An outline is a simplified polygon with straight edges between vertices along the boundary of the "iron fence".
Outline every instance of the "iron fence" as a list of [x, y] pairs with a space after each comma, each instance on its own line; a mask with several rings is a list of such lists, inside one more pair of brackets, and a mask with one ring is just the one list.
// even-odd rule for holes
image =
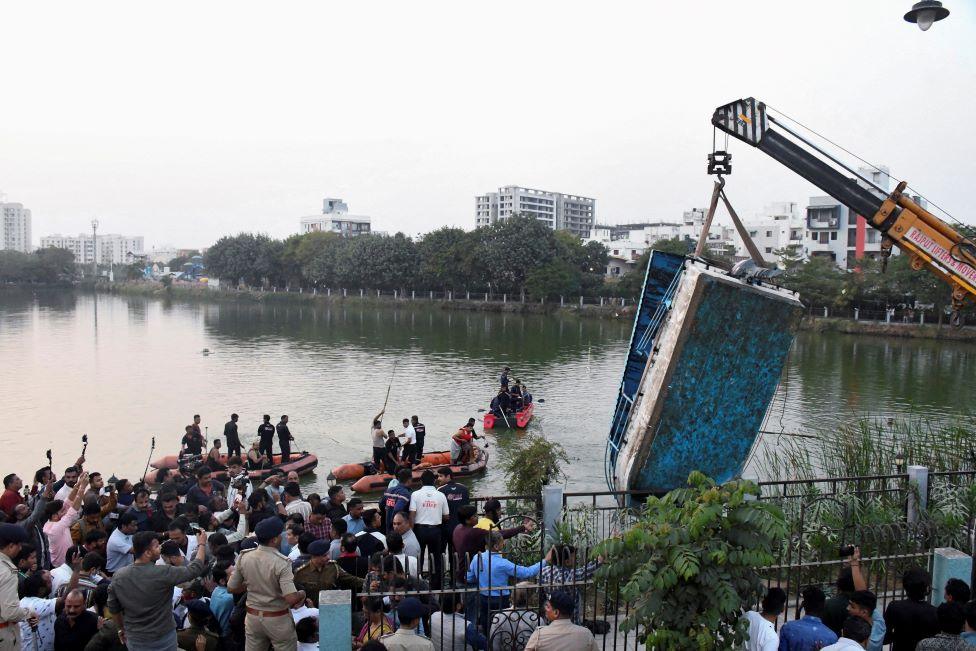
[[[437, 649], [485, 648], [500, 651], [518, 651], [524, 648], [533, 630], [546, 624], [545, 605], [548, 595], [561, 590], [573, 597], [576, 605], [571, 619], [592, 631], [599, 649], [643, 649], [640, 631], [621, 631], [621, 626], [631, 613], [631, 604], [621, 598], [619, 586], [608, 587], [600, 585], [592, 578], [600, 563], [588, 556], [588, 549], [558, 545], [543, 552], [545, 544], [540, 537], [536, 542], [536, 562], [544, 557], [551, 563], [543, 570], [527, 562], [521, 563], [522, 571], [532, 576], [523, 576], [515, 583], [496, 584], [484, 577], [495, 577], [494, 569], [501, 557], [493, 554], [470, 555], [444, 564], [469, 569], [463, 576], [458, 573], [445, 574], [443, 587], [434, 587], [442, 582], [423, 580], [431, 575], [422, 571], [416, 578], [407, 578], [398, 564], [393, 573], [366, 576], [363, 593], [356, 597], [354, 608], [366, 610], [369, 601], [374, 600], [370, 606], [375, 612], [381, 598], [383, 609], [393, 616], [396, 605], [405, 598], [414, 597], [424, 605], [425, 613], [422, 619], [422, 632], [433, 640]], [[352, 634], [362, 629], [365, 614], [353, 618]], [[423, 566], [429, 569], [434, 566], [432, 557]], [[507, 551], [504, 558], [512, 558], [512, 551]]]
[[250, 291], [274, 294], [280, 293], [350, 299], [378, 299], [400, 301], [426, 301], [445, 302], [464, 301], [478, 303], [537, 303], [567, 307], [599, 306], [606, 307], [619, 307], [634, 306], [637, 297], [606, 296], [560, 295], [534, 296], [524, 293], [512, 293], [459, 290], [377, 289], [373, 288], [335, 288], [287, 286], [253, 287], [237, 287], [222, 284], [214, 288], [218, 291], [229, 293], [240, 291]]

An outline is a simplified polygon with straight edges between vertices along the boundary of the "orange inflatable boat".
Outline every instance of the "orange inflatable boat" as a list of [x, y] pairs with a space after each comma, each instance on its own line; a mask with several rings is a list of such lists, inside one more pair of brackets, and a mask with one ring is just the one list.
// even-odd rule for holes
[[[419, 484], [420, 478], [423, 472], [428, 469], [435, 472], [442, 467], [449, 466], [452, 470], [455, 477], [471, 476], [484, 471], [487, 465], [489, 455], [485, 449], [475, 448], [475, 460], [470, 463], [462, 465], [450, 465], [449, 460], [449, 453], [431, 453], [435, 454], [448, 454], [448, 462], [432, 465], [425, 462], [413, 467], [412, 480], [414, 484]], [[382, 473], [363, 475], [352, 486], [352, 490], [357, 493], [372, 493], [384, 490], [393, 478], [392, 474]], [[424, 455], [425, 460], [428, 455]]]
[[[350, 481], [359, 479], [368, 474], [375, 474], [377, 469], [372, 461], [343, 464], [332, 469], [330, 479], [334, 479], [338, 481]], [[427, 464], [431, 466], [436, 465], [445, 465], [450, 463], [450, 451], [436, 451], [424, 454], [421, 459], [421, 463]]]
[[[293, 471], [297, 472], [300, 476], [310, 473], [316, 468], [318, 462], [317, 456], [306, 451], [291, 453], [288, 463], [281, 464], [281, 454], [272, 455], [275, 465], [268, 469], [247, 471], [249, 478], [253, 480], [261, 480], [273, 470], [279, 469], [286, 473]], [[178, 467], [177, 459], [179, 455], [170, 455], [156, 460], [151, 463], [152, 468], [144, 476], [143, 481], [151, 485], [158, 484], [157, 478], [161, 469], [172, 470]], [[219, 471], [213, 476], [221, 482], [227, 478], [226, 472]], [[221, 455], [221, 463], [226, 465], [227, 455]]]

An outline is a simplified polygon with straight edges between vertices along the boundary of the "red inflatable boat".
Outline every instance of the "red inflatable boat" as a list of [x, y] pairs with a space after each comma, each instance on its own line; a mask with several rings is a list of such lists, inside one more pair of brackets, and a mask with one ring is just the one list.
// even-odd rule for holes
[[[450, 465], [449, 460], [449, 453], [439, 452], [430, 454], [448, 455], [448, 462], [435, 465], [423, 463], [413, 468], [412, 477], [412, 482], [419, 485], [420, 477], [425, 470], [431, 470], [436, 473], [439, 468], [449, 466], [452, 470], [455, 478], [469, 476], [482, 472], [487, 468], [488, 454], [486, 450], [475, 447], [475, 460], [470, 463], [462, 465]], [[393, 479], [393, 475], [385, 473], [363, 475], [352, 486], [352, 490], [357, 493], [372, 493], [384, 490], [389, 483]], [[424, 460], [429, 455], [424, 454]]]
[[515, 428], [522, 429], [526, 428], [533, 415], [535, 403], [529, 403], [520, 411], [516, 412], [514, 416], [507, 416], [507, 423], [505, 418], [497, 417], [490, 412], [485, 415], [483, 421], [483, 429], [506, 428]]

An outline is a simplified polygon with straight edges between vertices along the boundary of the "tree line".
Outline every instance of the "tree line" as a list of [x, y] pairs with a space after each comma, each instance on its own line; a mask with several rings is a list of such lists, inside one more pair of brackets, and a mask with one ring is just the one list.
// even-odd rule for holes
[[609, 257], [606, 247], [598, 243], [585, 244], [568, 232], [552, 230], [537, 220], [526, 217], [516, 217], [471, 231], [449, 227], [437, 229], [415, 240], [400, 233], [392, 235], [365, 234], [349, 238], [326, 232], [314, 232], [277, 240], [264, 235], [247, 233], [223, 237], [207, 250], [204, 260], [208, 274], [234, 284], [315, 287], [328, 287], [356, 289], [462, 291], [553, 296], [595, 295], [604, 289], [604, 272]]
[[52, 284], [64, 282], [71, 282], [76, 277], [76, 270], [73, 253], [65, 249], [52, 247], [39, 249], [28, 254], [12, 250], [0, 250], [0, 283], [23, 283]]
[[[519, 216], [471, 231], [446, 226], [414, 239], [399, 233], [393, 235], [365, 234], [347, 239], [326, 231], [297, 235], [280, 240], [261, 234], [244, 233], [220, 238], [204, 255], [207, 274], [230, 284], [285, 287], [476, 292], [542, 297], [567, 296], [621, 296], [634, 299], [640, 296], [650, 251], [639, 258], [631, 271], [614, 280], [605, 278], [609, 250], [596, 241], [585, 244], [568, 232], [553, 230], [533, 218]], [[776, 282], [798, 292], [807, 306], [840, 308], [932, 305], [939, 317], [950, 302], [949, 287], [931, 273], [911, 269], [907, 255], [893, 255], [884, 274], [878, 261], [863, 259], [853, 271], [840, 270], [830, 259], [816, 257], [804, 261], [798, 246], [773, 251], [786, 271]], [[48, 247], [29, 254], [0, 250], [0, 283], [55, 283], [76, 280], [77, 270], [71, 251]], [[654, 250], [689, 255], [695, 241], [672, 239], [655, 242]], [[140, 278], [143, 262], [120, 270], [125, 278]], [[720, 262], [732, 263], [730, 251], [709, 254]], [[176, 270], [183, 260], [176, 259], [169, 265]]]

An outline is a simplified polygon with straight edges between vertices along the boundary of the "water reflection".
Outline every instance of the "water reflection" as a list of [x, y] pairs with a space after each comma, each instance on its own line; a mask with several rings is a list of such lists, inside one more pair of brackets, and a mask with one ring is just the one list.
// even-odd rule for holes
[[[172, 453], [193, 413], [200, 413], [212, 433], [218, 433], [231, 412], [240, 413], [242, 439], [253, 437], [262, 414], [289, 414], [298, 446], [321, 456], [320, 471], [310, 487], [324, 491], [327, 468], [369, 456], [368, 420], [382, 405], [394, 360], [398, 368], [385, 424], [389, 427], [416, 413], [428, 427], [428, 448], [447, 448], [450, 433], [487, 403], [502, 365], [511, 365], [542, 402], [531, 428], [562, 442], [575, 460], [570, 472], [574, 489], [603, 489], [603, 448], [630, 335], [631, 324], [624, 321], [442, 310], [437, 305], [406, 305], [396, 309], [337, 304], [323, 307], [229, 303], [210, 304], [102, 296], [23, 292], [0, 294], [0, 395], [7, 410], [0, 443], [23, 453], [6, 465], [23, 476], [44, 464], [44, 449], [73, 450], [81, 433], [90, 433], [89, 459], [103, 472], [133, 476], [142, 470], [152, 435], [157, 437], [157, 454]], [[798, 337], [766, 422], [769, 431], [801, 432], [838, 422], [853, 415], [895, 416], [913, 411], [934, 418], [964, 411], [975, 397], [968, 379], [976, 368], [976, 346], [958, 343], [803, 333]], [[478, 493], [501, 491], [501, 474], [493, 470], [473, 484]], [[505, 452], [520, 435], [493, 436], [491, 455]]]

